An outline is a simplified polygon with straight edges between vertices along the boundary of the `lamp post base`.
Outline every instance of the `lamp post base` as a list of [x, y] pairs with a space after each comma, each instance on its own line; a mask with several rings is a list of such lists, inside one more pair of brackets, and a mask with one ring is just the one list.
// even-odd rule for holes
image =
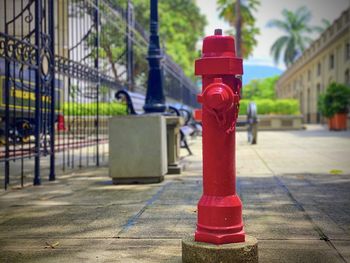
[[146, 113], [164, 113], [166, 109], [166, 105], [165, 104], [157, 103], [155, 104], [145, 104], [143, 108]]

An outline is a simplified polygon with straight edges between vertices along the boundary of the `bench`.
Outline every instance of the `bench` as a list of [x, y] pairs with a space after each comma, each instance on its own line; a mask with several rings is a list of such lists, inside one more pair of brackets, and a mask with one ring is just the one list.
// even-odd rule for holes
[[257, 107], [255, 103], [254, 102], [250, 102], [248, 105], [247, 110], [247, 120], [245, 121], [238, 121], [236, 125], [237, 127], [247, 126], [248, 140], [249, 143], [252, 144], [257, 144], [258, 123], [258, 118]]
[[142, 114], [143, 112], [143, 107], [145, 99], [145, 96], [141, 94], [133, 92], [128, 91], [124, 89], [120, 90], [118, 90], [115, 94], [115, 99], [119, 100], [117, 101], [122, 101], [126, 103], [127, 109], [127, 114], [130, 115], [135, 115]]
[[184, 119], [184, 125], [180, 128], [181, 142], [181, 146], [182, 148], [186, 148], [189, 154], [192, 155], [192, 153], [189, 147], [187, 140], [188, 137], [192, 137], [192, 138], [202, 134], [202, 128], [201, 124], [194, 119], [191, 111], [188, 110], [183, 108], [179, 108], [181, 109], [178, 109], [180, 115], [178, 116], [182, 116]]
[[[180, 127], [180, 144], [181, 148], [185, 148], [191, 156], [192, 152], [188, 144], [187, 139], [189, 136], [193, 136], [198, 134], [198, 129], [197, 129], [190, 125], [192, 118], [190, 111], [183, 109], [178, 109], [172, 106], [168, 106], [166, 110], [165, 115], [169, 115], [182, 116], [185, 121], [184, 125]], [[123, 89], [116, 92], [115, 97], [117, 100], [125, 102], [127, 107], [127, 114], [132, 115], [138, 115], [144, 113], [143, 107], [145, 99], [144, 95], [138, 93], [132, 92]]]

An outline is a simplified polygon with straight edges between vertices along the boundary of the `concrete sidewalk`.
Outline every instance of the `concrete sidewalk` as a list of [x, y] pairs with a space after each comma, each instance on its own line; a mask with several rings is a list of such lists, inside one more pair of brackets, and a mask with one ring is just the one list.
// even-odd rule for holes
[[[201, 194], [201, 140], [192, 141], [193, 156], [185, 158], [187, 170], [181, 176], [167, 176], [162, 184], [144, 185], [114, 186], [107, 174], [107, 168], [87, 170], [62, 176], [55, 182], [47, 183], [39, 187], [27, 187], [21, 190], [11, 190], [0, 193], [0, 262], [181, 262], [181, 238], [185, 235], [194, 232], [196, 221], [196, 204]], [[253, 146], [246, 144], [246, 133], [238, 133], [237, 146], [237, 155], [238, 191], [244, 205], [245, 232], [259, 239], [259, 262], [350, 262], [350, 132], [329, 132], [315, 125], [306, 131], [282, 132], [259, 132], [258, 145]]]

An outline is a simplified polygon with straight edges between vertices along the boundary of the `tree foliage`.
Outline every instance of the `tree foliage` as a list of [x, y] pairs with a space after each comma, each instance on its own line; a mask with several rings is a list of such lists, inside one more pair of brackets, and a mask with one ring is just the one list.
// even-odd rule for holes
[[309, 10], [303, 5], [294, 12], [289, 10], [284, 9], [282, 12], [283, 20], [274, 19], [269, 21], [268, 24], [269, 27], [274, 27], [283, 31], [285, 34], [277, 39], [274, 43], [271, 48], [271, 53], [273, 57], [276, 64], [282, 56], [284, 62], [286, 66], [290, 66], [294, 62], [298, 56], [300, 56], [307, 46], [312, 40], [309, 35], [314, 29], [309, 25], [311, 18], [311, 14]]
[[331, 117], [338, 113], [347, 113], [350, 105], [350, 88], [343, 84], [337, 83], [331, 83], [327, 88], [327, 89], [325, 93], [320, 95], [318, 99], [318, 107], [323, 116], [330, 117]]
[[321, 34], [322, 33], [331, 26], [331, 22], [328, 20], [323, 18], [321, 21], [321, 25], [315, 26], [314, 26], [313, 30]]
[[243, 98], [246, 99], [254, 100], [259, 99], [274, 99], [276, 98], [275, 89], [276, 82], [278, 81], [279, 77], [280, 76], [276, 76], [272, 77], [269, 77], [269, 78], [253, 80], [243, 87]]
[[[206, 20], [205, 16], [201, 14], [199, 8], [194, 0], [173, 0], [171, 1], [159, 1], [158, 5], [159, 21], [159, 28], [160, 40], [164, 47], [166, 53], [172, 57], [174, 61], [182, 67], [186, 75], [192, 77], [194, 73], [193, 62], [198, 56], [196, 49], [196, 44], [199, 38], [204, 35], [204, 28], [206, 24]], [[133, 0], [136, 20], [148, 31], [149, 29], [150, 1], [140, 0]]]
[[102, 103], [88, 103], [68, 102], [64, 102], [62, 109], [64, 115], [77, 116], [96, 116], [97, 114], [97, 109], [99, 114], [100, 115], [109, 116], [122, 115], [126, 115], [127, 111], [127, 109], [126, 105], [118, 102], [114, 102], [108, 103], [104, 102]]
[[[198, 55], [196, 48], [196, 44], [199, 38], [204, 35], [204, 28], [206, 24], [206, 20], [205, 16], [201, 14], [199, 9], [194, 0], [173, 0], [171, 1], [159, 1], [158, 5], [159, 21], [159, 31], [161, 44], [165, 51], [184, 71], [187, 76], [193, 77], [194, 73], [193, 66], [193, 62]], [[100, 3], [99, 7], [100, 11], [100, 47], [98, 51], [100, 58], [100, 62], [107, 71], [111, 71], [115, 79], [122, 82], [125, 77], [126, 53], [126, 24], [125, 19], [119, 13], [114, 11], [113, 8], [117, 8], [125, 10], [127, 5], [127, 0], [110, 0]], [[148, 64], [147, 59], [148, 40], [146, 35], [139, 33], [135, 29], [133, 42], [134, 60], [133, 68], [136, 85], [145, 85], [147, 77]], [[132, 0], [134, 11], [134, 15], [136, 22], [147, 33], [149, 32], [150, 0]], [[90, 48], [94, 49], [92, 53], [96, 56], [95, 43], [95, 33], [93, 29], [86, 41]], [[82, 5], [78, 5], [84, 8], [82, 12], [89, 13], [92, 18], [94, 9]]]
[[[241, 48], [242, 56], [245, 58], [249, 57], [252, 53], [254, 48], [257, 44], [256, 36], [261, 32], [256, 26], [256, 19], [253, 14], [253, 11], [256, 11], [258, 6], [260, 5], [260, 0], [247, 0], [242, 3], [240, 8], [242, 20], [242, 24], [241, 33], [242, 37], [241, 42]], [[237, 17], [236, 16], [236, 0], [217, 0], [218, 8], [220, 17], [226, 21], [234, 28]], [[235, 30], [230, 30], [226, 33], [233, 34]]]

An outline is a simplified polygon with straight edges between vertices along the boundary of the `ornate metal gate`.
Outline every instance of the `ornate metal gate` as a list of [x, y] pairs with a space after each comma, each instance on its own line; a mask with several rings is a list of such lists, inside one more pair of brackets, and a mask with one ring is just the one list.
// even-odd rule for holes
[[[127, 88], [135, 92], [144, 93], [147, 71], [147, 63], [146, 59], [148, 42], [148, 35], [137, 22], [133, 14], [132, 1], [100, 0], [0, 0], [0, 174], [4, 173], [4, 183], [5, 189], [11, 183], [23, 185], [30, 180], [37, 186], [44, 180], [54, 180], [58, 171], [79, 167], [104, 164], [108, 161], [108, 119], [111, 115], [122, 114], [126, 111], [125, 106], [113, 100], [115, 91], [121, 88]], [[184, 76], [182, 69], [166, 55], [164, 62], [165, 78], [165, 95], [175, 103], [195, 106], [196, 88], [191, 80]]]
[[[5, 182], [5, 189], [10, 181], [10, 162], [21, 161], [21, 181], [23, 186], [24, 159], [34, 158], [34, 185], [41, 184], [40, 171], [40, 156], [45, 155], [50, 155], [50, 166], [54, 167], [54, 141], [49, 138], [54, 138], [55, 100], [54, 41], [54, 23], [52, 14], [54, 6], [53, 1], [30, 0], [28, 1], [2, 1], [1, 12], [0, 53], [1, 77], [0, 91], [1, 91], [0, 107], [3, 129], [2, 128], [4, 144], [1, 151], [1, 161], [4, 161]], [[49, 176], [50, 180], [54, 180], [55, 176], [54, 169], [50, 169]]]
[[104, 159], [103, 143], [108, 139], [106, 128], [107, 122], [105, 118], [100, 118], [101, 101], [109, 101], [109, 89], [119, 87], [112, 77], [99, 71], [99, 0], [90, 1], [84, 0], [63, 0], [59, 1], [47, 0], [1, 0], [0, 5], [0, 18], [1, 22], [0, 39], [0, 119], [0, 168], [4, 173], [5, 190], [10, 182], [10, 177], [23, 185], [26, 177], [32, 177], [34, 185], [41, 185], [41, 174], [48, 174], [48, 180], [55, 180], [55, 168], [58, 164], [63, 168], [87, 165], [99, 165], [101, 154]]

